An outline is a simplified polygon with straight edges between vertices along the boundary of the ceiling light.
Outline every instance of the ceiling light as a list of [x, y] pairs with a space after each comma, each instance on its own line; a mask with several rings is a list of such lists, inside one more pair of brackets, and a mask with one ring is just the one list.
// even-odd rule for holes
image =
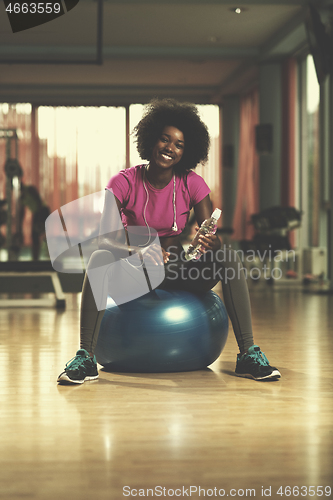
[[243, 12], [244, 10], [243, 8], [237, 7], [232, 9], [231, 10], [237, 14], [239, 14]]

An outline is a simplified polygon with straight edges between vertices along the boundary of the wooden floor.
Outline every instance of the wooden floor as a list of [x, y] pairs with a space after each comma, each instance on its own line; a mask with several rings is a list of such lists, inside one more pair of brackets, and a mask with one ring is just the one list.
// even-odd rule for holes
[[[78, 348], [78, 295], [68, 295], [67, 309], [63, 313], [53, 309], [13, 308], [0, 311], [1, 364], [0, 455], [0, 498], [8, 500], [21, 499], [58, 500], [115, 499], [153, 496], [147, 488], [154, 489], [155, 497], [219, 498], [223, 495], [236, 498], [269, 496], [274, 499], [303, 498], [326, 498], [329, 491], [318, 487], [332, 487], [333, 456], [333, 297], [265, 287], [251, 290], [255, 339], [272, 363], [281, 370], [282, 380], [262, 383], [235, 377], [234, 372], [237, 347], [231, 330], [225, 349], [220, 358], [207, 371], [167, 374], [114, 374], [101, 371], [99, 380], [78, 387], [57, 386], [55, 379]], [[288, 486], [296, 489], [289, 494]]]

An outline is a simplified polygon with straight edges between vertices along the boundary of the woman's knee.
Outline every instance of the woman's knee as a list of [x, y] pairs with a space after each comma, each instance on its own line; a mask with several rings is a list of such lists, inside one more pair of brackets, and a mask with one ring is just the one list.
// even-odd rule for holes
[[101, 249], [103, 250], [95, 250], [91, 255], [87, 267], [89, 270], [101, 267], [107, 266], [115, 262], [115, 258], [112, 252], [107, 250]]

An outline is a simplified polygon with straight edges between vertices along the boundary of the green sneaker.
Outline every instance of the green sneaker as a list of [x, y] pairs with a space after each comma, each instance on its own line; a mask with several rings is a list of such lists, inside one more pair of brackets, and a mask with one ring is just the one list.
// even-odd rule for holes
[[63, 384], [81, 384], [88, 380], [93, 380], [99, 377], [96, 360], [95, 356], [91, 357], [88, 352], [84, 349], [77, 350], [76, 356], [69, 361], [66, 365], [65, 370], [58, 376], [57, 382]]
[[277, 379], [281, 377], [281, 375], [278, 369], [269, 365], [269, 362], [264, 353], [261, 351], [259, 346], [253, 345], [248, 349], [247, 353], [242, 355], [238, 354], [236, 368], [235, 372], [237, 376], [241, 377], [250, 378], [257, 380]]

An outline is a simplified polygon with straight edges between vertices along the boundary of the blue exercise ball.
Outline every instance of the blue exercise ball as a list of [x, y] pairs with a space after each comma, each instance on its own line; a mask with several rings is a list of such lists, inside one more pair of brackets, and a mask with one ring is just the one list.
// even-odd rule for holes
[[109, 300], [101, 325], [95, 353], [98, 362], [110, 371], [149, 373], [147, 372], [173, 372], [199, 370], [208, 366], [218, 358], [226, 343], [228, 332], [228, 318], [223, 301], [212, 291], [201, 294], [196, 294], [183, 291], [162, 290], [157, 289], [139, 298], [118, 306], [113, 301]]

